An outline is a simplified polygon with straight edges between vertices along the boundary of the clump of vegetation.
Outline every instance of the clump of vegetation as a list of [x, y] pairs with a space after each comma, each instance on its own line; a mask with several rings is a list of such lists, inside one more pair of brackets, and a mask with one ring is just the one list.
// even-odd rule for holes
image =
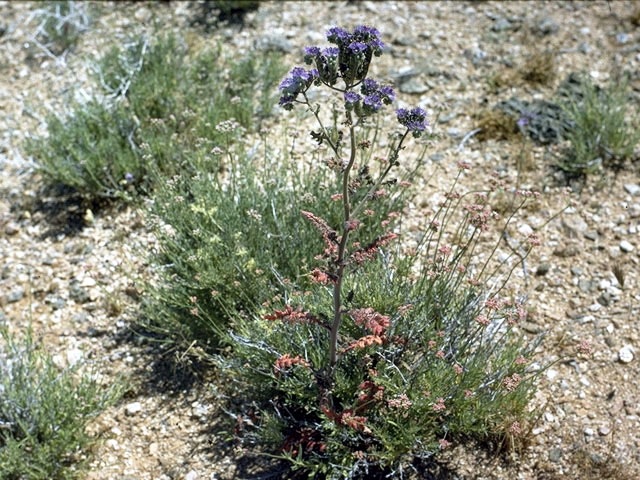
[[[162, 333], [165, 340], [184, 345], [196, 345], [212, 353], [226, 334], [232, 319], [240, 312], [244, 315], [255, 315], [263, 309], [262, 303], [274, 301], [284, 285], [292, 283], [306, 290], [311, 286], [309, 259], [321, 248], [322, 242], [315, 230], [300, 214], [300, 210], [323, 209], [333, 223], [339, 221], [341, 207], [337, 199], [330, 199], [325, 193], [334, 188], [334, 182], [321, 174], [324, 159], [320, 152], [301, 157], [293, 152], [296, 138], [292, 136], [290, 149], [271, 146], [269, 136], [263, 135], [251, 149], [246, 143], [247, 132], [236, 122], [223, 122], [214, 127], [227, 133], [226, 140], [214, 154], [204, 149], [188, 158], [198, 173], [179, 175], [160, 185], [154, 195], [151, 218], [156, 226], [159, 248], [151, 260], [158, 270], [157, 284], [148, 287], [143, 324], [147, 329]], [[369, 212], [372, 224], [386, 220], [393, 225], [398, 213], [415, 192], [405, 189], [380, 201], [376, 211]], [[362, 138], [363, 142], [375, 142], [379, 130], [372, 124]], [[364, 242], [372, 233], [372, 225], [362, 227], [356, 236]], [[425, 147], [421, 145], [417, 162], [424, 158]], [[371, 153], [363, 151], [361, 161], [366, 162]], [[369, 175], [364, 168], [361, 178], [366, 179]]]
[[85, 104], [77, 105], [69, 117], [51, 116], [48, 120], [49, 136], [33, 139], [27, 143], [28, 150], [38, 163], [42, 172], [49, 180], [72, 187], [80, 193], [93, 198], [122, 198], [130, 200], [138, 193], [152, 190], [157, 181], [179, 172], [193, 171], [187, 157], [193, 150], [210, 151], [222, 144], [226, 134], [212, 128], [219, 123], [233, 118], [246, 128], [259, 128], [259, 119], [265, 117], [273, 106], [273, 98], [263, 93], [274, 86], [282, 71], [277, 57], [273, 55], [257, 57], [251, 55], [238, 59], [224, 58], [221, 45], [191, 57], [184, 46], [174, 36], [166, 36], [152, 43], [141, 37], [113, 49], [101, 60], [97, 73], [103, 92]]
[[25, 479], [42, 480], [74, 478], [78, 476], [89, 447], [93, 441], [85, 431], [87, 423], [117, 401], [123, 392], [122, 383], [117, 383], [106, 389], [88, 374], [80, 372], [77, 366], [60, 370], [42, 348], [34, 342], [29, 330], [23, 340], [17, 340], [3, 329], [0, 344], [0, 471], [3, 479], [12, 480]]
[[548, 85], [552, 83], [556, 75], [556, 69], [555, 54], [552, 52], [546, 51], [548, 52], [540, 52], [529, 56], [525, 63], [519, 68], [518, 74], [524, 81], [531, 84]]
[[90, 23], [89, 6], [86, 2], [64, 1], [46, 1], [39, 8], [33, 11], [31, 17], [36, 24], [36, 29], [32, 37], [41, 49], [54, 56], [61, 55], [76, 44], [82, 33], [88, 29]]
[[490, 139], [499, 140], [512, 140], [521, 134], [517, 124], [517, 119], [502, 110], [493, 108], [495, 109], [483, 109], [477, 116], [475, 126], [481, 130], [475, 136], [480, 141], [485, 141]]
[[563, 161], [557, 165], [570, 174], [584, 175], [595, 172], [602, 168], [619, 170], [632, 155], [640, 137], [640, 117], [636, 114], [628, 111], [629, 99], [626, 80], [612, 80], [607, 88], [599, 89], [588, 77], [581, 82], [580, 95], [569, 98], [563, 105], [570, 126], [566, 136], [570, 144], [570, 149]]
[[214, 0], [212, 1], [203, 1], [195, 4], [196, 12], [192, 21], [193, 24], [202, 25], [207, 31], [217, 26], [221, 23], [243, 24], [247, 13], [258, 10], [260, 2], [256, 0]]
[[[541, 370], [530, 367], [539, 339], [528, 343], [516, 329], [527, 313], [520, 299], [505, 287], [514, 267], [507, 262], [494, 266], [490, 255], [479, 257], [475, 248], [498, 220], [489, 207], [491, 194], [501, 187], [498, 181], [472, 192], [458, 192], [457, 177], [434, 210], [425, 214], [424, 234], [409, 248], [398, 245], [399, 225], [393, 226], [391, 212], [383, 221], [371, 216], [406, 184], [397, 180], [397, 172], [406, 163], [404, 145], [428, 133], [426, 113], [419, 107], [396, 110], [398, 127], [388, 134], [390, 148], [385, 157], [360, 156], [376, 147], [358, 132], [395, 98], [393, 90], [368, 76], [370, 62], [383, 51], [378, 30], [360, 25], [352, 33], [336, 27], [327, 32], [330, 48], [306, 47], [305, 60], [312, 68], [295, 67], [282, 83], [280, 104], [289, 111], [300, 105], [317, 118], [318, 130], [311, 133], [320, 144], [327, 145], [332, 159], [322, 172], [328, 189], [310, 206], [298, 203], [294, 211], [316, 231], [317, 240], [308, 243], [297, 277], [280, 277], [279, 294], [262, 304], [257, 312], [235, 311], [226, 338], [229, 354], [218, 356], [224, 393], [234, 398], [235, 430], [246, 444], [266, 447], [271, 455], [287, 460], [303, 476], [329, 478], [402, 478], [416, 459], [427, 459], [465, 437], [514, 439], [526, 432], [528, 417], [527, 407]], [[307, 90], [326, 85], [341, 96], [328, 114], [308, 99]], [[295, 236], [290, 230], [277, 237], [278, 245], [290, 256], [296, 255]], [[516, 210], [538, 197], [537, 193], [517, 192]], [[537, 233], [523, 240], [523, 256], [541, 241]], [[297, 176], [293, 172], [281, 181], [286, 185]], [[458, 179], [470, 167], [461, 162]], [[513, 214], [501, 226], [507, 229]]]

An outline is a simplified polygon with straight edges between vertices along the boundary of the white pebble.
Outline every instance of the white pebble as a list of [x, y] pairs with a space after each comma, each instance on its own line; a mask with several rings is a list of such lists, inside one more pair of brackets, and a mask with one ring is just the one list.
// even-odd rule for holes
[[627, 364], [631, 362], [633, 360], [634, 356], [632, 351], [632, 347], [628, 345], [626, 345], [620, 349], [618, 353], [618, 357], [620, 361], [621, 362]]
[[584, 430], [584, 434], [588, 436], [593, 436], [595, 432], [594, 431], [592, 428], [585, 428]]
[[595, 303], [590, 306], [589, 305], [589, 310], [593, 312], [597, 312], [603, 306], [599, 303]]
[[197, 480], [198, 476], [197, 472], [193, 470], [192, 470], [186, 474], [184, 478], [184, 480]]
[[129, 416], [132, 416], [142, 411], [142, 404], [139, 402], [132, 402], [125, 407], [126, 414]]
[[628, 241], [624, 240], [620, 242], [620, 246], [619, 244], [621, 250], [627, 253], [631, 252], [634, 248], [632, 244]]
[[557, 377], [558, 373], [558, 371], [553, 369], [549, 369], [548, 371], [547, 369], [546, 375], [549, 380], [552, 380]]

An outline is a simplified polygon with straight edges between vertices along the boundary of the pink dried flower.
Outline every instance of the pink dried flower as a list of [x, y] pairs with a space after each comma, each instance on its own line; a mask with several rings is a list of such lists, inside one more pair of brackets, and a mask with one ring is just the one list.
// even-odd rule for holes
[[215, 290], [213, 290], [210, 292], [212, 297], [216, 297], [219, 293], [219, 291]]
[[446, 256], [448, 256], [452, 251], [451, 247], [447, 245], [442, 245], [438, 250], [440, 253]]
[[483, 315], [478, 315], [475, 319], [476, 322], [484, 326], [488, 326], [489, 324], [489, 320], [487, 316]]
[[288, 354], [284, 354], [277, 359], [274, 366], [274, 372], [278, 377], [281, 372], [295, 365], [300, 365], [306, 368], [310, 368], [310, 364], [299, 356], [292, 357]]
[[397, 184], [401, 187], [404, 188], [410, 187], [412, 184], [411, 182], [405, 181], [401, 181]]
[[583, 354], [590, 355], [592, 352], [592, 346], [589, 341], [585, 340], [583, 340], [578, 346], [577, 348], [578, 352]]
[[515, 361], [515, 364], [518, 365], [524, 365], [528, 363], [528, 362], [524, 356], [520, 355], [519, 355]]
[[438, 397], [433, 405], [432, 403], [432, 407], [435, 412], [440, 412], [445, 410], [446, 408], [443, 397]]
[[196, 307], [195, 307], [190, 310], [191, 315], [198, 316], [199, 312], [198, 308]]
[[399, 306], [398, 309], [397, 309], [400, 314], [400, 315], [404, 316], [409, 310], [413, 309], [414, 306], [411, 304], [407, 304], [405, 305]]
[[190, 299], [191, 303], [194, 303], [194, 305], [197, 301], [197, 296], [191, 296]]
[[465, 398], [471, 397], [470, 396], [474, 393], [471, 390], [467, 389], [465, 389], [464, 392]]
[[509, 431], [513, 436], [517, 436], [521, 434], [521, 428], [518, 421], [514, 421], [511, 426], [510, 425]]
[[390, 324], [389, 317], [374, 311], [371, 307], [360, 309], [355, 309], [348, 312], [354, 320], [355, 324], [359, 326], [363, 325], [375, 335], [379, 336], [383, 335]]
[[385, 189], [380, 189], [373, 193], [373, 198], [376, 199], [383, 197], [387, 195], [387, 193]]
[[365, 209], [362, 213], [368, 216], [371, 216], [375, 214], [375, 211], [371, 209]]
[[342, 194], [339, 193], [331, 195], [330, 199], [333, 201], [337, 201], [342, 200], [343, 196]]
[[445, 357], [445, 353], [441, 350], [437, 351], [439, 352], [436, 352], [435, 356], [441, 359], [443, 359]]
[[515, 373], [511, 376], [512, 377], [506, 376], [503, 380], [503, 385], [506, 390], [510, 392], [514, 391], [518, 386], [521, 382], [522, 379], [519, 374]]
[[430, 349], [434, 349], [437, 343], [435, 340], [430, 340], [428, 343]]
[[462, 374], [464, 370], [463, 369], [459, 364], [455, 364], [454, 363], [453, 368], [457, 374]]
[[311, 277], [311, 281], [312, 283], [316, 283], [324, 285], [327, 285], [330, 281], [330, 279], [328, 275], [317, 268], [316, 268], [310, 272]]
[[485, 301], [485, 307], [490, 310], [499, 310], [502, 306], [501, 302], [498, 298], [494, 297], [489, 299]]
[[401, 394], [396, 397], [387, 401], [388, 406], [391, 408], [401, 408], [407, 410], [412, 404], [411, 400], [405, 394]]
[[353, 231], [357, 229], [361, 222], [359, 220], [355, 219], [351, 219], [346, 222], [345, 223], [345, 227], [347, 231]]
[[456, 163], [458, 164], [457, 165], [460, 169], [467, 170], [471, 168], [471, 166], [469, 163], [460, 161]]
[[444, 450], [451, 446], [451, 442], [450, 442], [445, 439], [439, 439], [439, 443], [442, 451], [443, 450]]
[[539, 235], [535, 233], [533, 233], [528, 236], [527, 240], [528, 242], [532, 247], [541, 245], [541, 239]]

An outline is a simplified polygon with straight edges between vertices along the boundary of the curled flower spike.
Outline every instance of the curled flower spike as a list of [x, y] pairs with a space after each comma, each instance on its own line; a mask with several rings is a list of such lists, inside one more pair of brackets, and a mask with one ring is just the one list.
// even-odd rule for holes
[[428, 124], [426, 118], [426, 113], [421, 107], [416, 107], [411, 110], [403, 109], [403, 108], [396, 110], [397, 118], [399, 123], [409, 129], [415, 137], [419, 137], [425, 129]]
[[290, 76], [284, 79], [281, 83], [279, 87], [283, 95], [280, 97], [279, 103], [284, 109], [291, 110], [293, 107], [293, 103], [300, 93], [304, 93], [319, 76], [318, 70], [314, 69], [308, 71], [301, 67], [296, 67], [290, 72]]

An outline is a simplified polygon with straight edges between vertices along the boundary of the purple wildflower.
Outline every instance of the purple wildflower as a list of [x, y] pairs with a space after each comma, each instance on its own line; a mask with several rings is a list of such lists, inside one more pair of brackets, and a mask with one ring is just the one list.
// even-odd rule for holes
[[404, 126], [412, 132], [414, 136], [419, 137], [427, 125], [426, 112], [418, 106], [409, 111], [403, 108], [396, 110], [397, 118], [399, 123]]
[[367, 50], [367, 46], [365, 43], [359, 42], [351, 42], [348, 48], [350, 49], [352, 53], [356, 54], [365, 52]]
[[369, 95], [377, 91], [379, 87], [378, 83], [375, 80], [368, 78], [363, 81], [362, 89], [362, 93], [366, 95]]
[[348, 32], [341, 28], [337, 27], [333, 27], [327, 31], [327, 40], [332, 43], [345, 43], [350, 40], [351, 36]]
[[324, 49], [323, 49], [322, 53], [328, 58], [334, 58], [338, 56], [339, 54], [339, 48], [335, 47], [328, 47]]
[[361, 100], [361, 96], [358, 94], [354, 92], [350, 91], [346, 92], [345, 91], [344, 97], [346, 102], [350, 104], [353, 104], [358, 102]]
[[308, 46], [304, 48], [304, 51], [305, 55], [309, 55], [314, 56], [320, 55], [320, 48], [316, 46]]
[[380, 33], [377, 29], [373, 27], [369, 27], [362, 25], [363, 26], [359, 26], [354, 29], [354, 34], [359, 34], [370, 35], [375, 37], [379, 37]]
[[364, 104], [368, 107], [374, 111], [376, 111], [380, 109], [382, 105], [381, 100], [381, 99], [378, 93], [373, 93], [373, 94], [365, 96], [364, 99]]
[[132, 173], [128, 172], [127, 172], [124, 177], [125, 179], [128, 183], [132, 183], [134, 178], [134, 175]]
[[385, 103], [389, 104], [395, 100], [395, 93], [392, 87], [390, 86], [385, 86], [381, 88], [380, 89], [380, 93], [384, 98]]
[[290, 71], [290, 76], [284, 79], [281, 83], [279, 87], [283, 94], [279, 102], [280, 105], [287, 109], [291, 109], [294, 101], [299, 93], [306, 91], [313, 81], [317, 79], [319, 75], [317, 70], [315, 69], [308, 71], [300, 67], [296, 67]]

